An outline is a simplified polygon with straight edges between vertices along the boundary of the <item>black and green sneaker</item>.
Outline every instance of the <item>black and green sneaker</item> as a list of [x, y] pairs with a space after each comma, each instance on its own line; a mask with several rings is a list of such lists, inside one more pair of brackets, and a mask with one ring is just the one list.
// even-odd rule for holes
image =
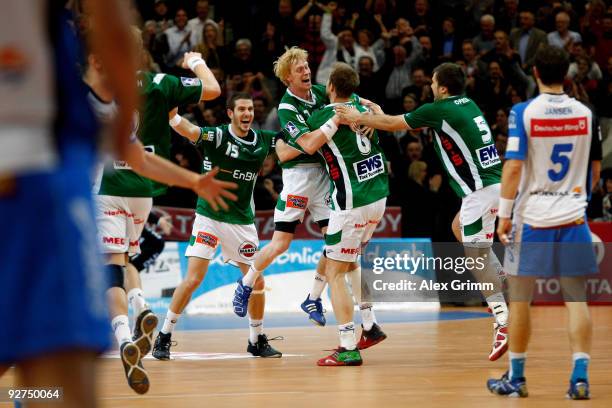
[[359, 349], [349, 350], [342, 347], [338, 347], [332, 354], [317, 361], [317, 366], [358, 366], [362, 365], [363, 361], [360, 354]]
[[[264, 334], [260, 334], [256, 343], [254, 344], [248, 341], [247, 352], [251, 353], [254, 356], [258, 356], [264, 358], [278, 358], [282, 357], [282, 353], [269, 345], [267, 336]], [[278, 339], [274, 338], [270, 340]]]

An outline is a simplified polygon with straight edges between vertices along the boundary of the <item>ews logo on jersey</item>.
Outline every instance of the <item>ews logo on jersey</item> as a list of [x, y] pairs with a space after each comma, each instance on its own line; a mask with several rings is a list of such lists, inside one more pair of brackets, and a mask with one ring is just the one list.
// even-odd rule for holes
[[355, 172], [357, 176], [358, 182], [363, 182], [367, 180], [371, 179], [384, 172], [384, 162], [380, 153], [373, 156], [355, 163], [353, 164]]
[[485, 146], [479, 149], [477, 149], [477, 153], [481, 167], [486, 168], [493, 166], [501, 162], [496, 148], [494, 144], [490, 144], [492, 145]]

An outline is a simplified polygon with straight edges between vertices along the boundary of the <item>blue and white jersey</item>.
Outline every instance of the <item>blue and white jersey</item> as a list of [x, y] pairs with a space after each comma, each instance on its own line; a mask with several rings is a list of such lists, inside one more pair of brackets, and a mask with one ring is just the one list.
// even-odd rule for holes
[[532, 100], [515, 105], [512, 109], [509, 118], [509, 135], [506, 155], [506, 159], [514, 159], [523, 161], [523, 170], [513, 216], [534, 227], [553, 227], [569, 223], [578, 219], [584, 218], [590, 186], [590, 164], [592, 160], [601, 160], [600, 134], [596, 119], [590, 109], [579, 101], [564, 94], [542, 94]]

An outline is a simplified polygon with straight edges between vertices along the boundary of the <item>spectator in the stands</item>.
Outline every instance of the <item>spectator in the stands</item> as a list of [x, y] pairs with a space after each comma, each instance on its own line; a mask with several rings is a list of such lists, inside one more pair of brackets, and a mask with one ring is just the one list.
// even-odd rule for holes
[[439, 201], [437, 195], [442, 183], [442, 177], [438, 174], [434, 175], [428, 179], [428, 167], [426, 163], [422, 161], [416, 160], [409, 165], [407, 182], [401, 192], [402, 198], [402, 236], [407, 237], [430, 237], [434, 234], [436, 211]]
[[215, 29], [219, 30], [220, 28], [218, 24], [214, 20], [211, 14], [208, 0], [198, 0], [196, 4], [196, 17], [189, 20], [188, 25], [189, 30], [193, 31], [195, 43], [202, 43], [204, 39], [204, 29], [206, 24], [212, 24]]
[[416, 96], [418, 105], [434, 101], [433, 100], [433, 93], [431, 89], [431, 80], [426, 76], [425, 72], [422, 68], [416, 67], [412, 72], [411, 78], [413, 84], [406, 87], [402, 90], [402, 95], [411, 94]]
[[439, 56], [440, 61], [454, 61], [461, 53], [461, 46], [462, 38], [456, 33], [455, 26], [455, 20], [451, 17], [445, 17], [442, 23], [442, 36], [436, 52]]
[[583, 42], [580, 33], [569, 30], [570, 24], [570, 16], [566, 11], [561, 11], [555, 15], [555, 22], [556, 30], [547, 34], [548, 44], [562, 48], [563, 48], [569, 51], [573, 43]]
[[153, 15], [153, 20], [158, 24], [157, 29], [158, 32], [162, 32], [164, 31], [173, 25], [173, 21], [169, 14], [169, 11], [166, 0], [155, 0], [154, 4]]
[[497, 27], [507, 32], [511, 32], [515, 28], [519, 27], [519, 21], [518, 0], [504, 0], [504, 4], [503, 6], [497, 15], [498, 16], [497, 23]]
[[230, 67], [231, 70], [236, 73], [243, 73], [248, 72], [255, 73], [259, 72], [259, 64], [256, 58], [253, 54], [253, 48], [251, 40], [247, 38], [242, 38], [236, 41], [234, 54], [231, 60]]
[[194, 50], [201, 53], [207, 64], [211, 68], [221, 68], [227, 64], [228, 54], [226, 47], [224, 45], [223, 37], [214, 24], [208, 22], [203, 25], [203, 33], [202, 37], [203, 41], [196, 44]]
[[474, 46], [471, 40], [463, 40], [462, 49], [462, 55], [466, 65], [466, 75], [469, 77], [476, 77], [483, 78], [486, 74], [487, 68], [487, 64], [479, 58]]
[[480, 19], [480, 31], [478, 35], [474, 37], [472, 41], [475, 49], [478, 54], [483, 55], [487, 52], [493, 49], [495, 44], [494, 34], [495, 28], [495, 18], [489, 14], [485, 14]]
[[326, 49], [323, 57], [316, 74], [316, 82], [319, 84], [326, 84], [332, 69], [334, 63], [339, 62], [344, 62], [352, 66], [356, 66], [355, 42], [351, 29], [344, 29], [336, 35], [332, 30], [333, 16], [338, 6], [335, 2], [331, 2], [326, 6], [325, 13], [322, 18], [321, 27], [321, 39], [325, 45]]
[[418, 36], [425, 35], [430, 35], [435, 23], [435, 21], [431, 12], [428, 0], [416, 0], [414, 3], [414, 13], [409, 14], [409, 21], [411, 25], [414, 29], [414, 34]]
[[180, 8], [175, 12], [174, 26], [165, 30], [164, 33], [166, 36], [168, 44], [168, 51], [165, 57], [166, 65], [171, 68], [175, 68], [180, 66], [184, 53], [189, 51], [196, 45], [194, 32], [187, 28], [188, 18], [185, 9]]
[[433, 72], [433, 69], [438, 65], [437, 56], [434, 51], [432, 41], [430, 36], [426, 35], [422, 35], [418, 37], [422, 48], [421, 51], [421, 55], [419, 59], [418, 66], [422, 68], [429, 73]]
[[260, 95], [253, 98], [254, 114], [254, 119], [251, 127], [257, 130], [261, 129], [262, 130], [279, 131], [280, 129], [278, 118], [277, 108], [273, 106], [270, 109], [268, 99]]
[[516, 28], [511, 32], [510, 39], [510, 43], [513, 48], [518, 51], [519, 56], [522, 63], [522, 67], [525, 72], [529, 72], [534, 63], [536, 53], [540, 46], [547, 43], [547, 37], [545, 32], [535, 27], [535, 17], [533, 11], [525, 10], [520, 12], [520, 28]]
[[384, 90], [386, 83], [386, 78], [383, 77], [383, 73], [379, 71], [374, 73], [374, 62], [372, 58], [368, 56], [362, 56], [358, 62], [358, 70], [360, 82], [357, 93], [365, 98], [380, 104], [385, 105], [384, 100], [385, 95]]

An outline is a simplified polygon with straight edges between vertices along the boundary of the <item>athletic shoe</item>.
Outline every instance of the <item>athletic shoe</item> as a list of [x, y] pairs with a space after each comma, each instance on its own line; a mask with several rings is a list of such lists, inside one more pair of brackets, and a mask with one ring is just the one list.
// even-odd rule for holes
[[528, 396], [528, 392], [525, 378], [523, 377], [514, 380], [510, 380], [508, 376], [508, 371], [499, 379], [489, 379], [487, 382], [487, 387], [491, 393], [503, 396], [512, 397], [519, 397], [524, 398]]
[[133, 335], [133, 341], [140, 349], [141, 358], [144, 358], [151, 350], [153, 339], [153, 333], [157, 327], [158, 321], [157, 317], [151, 310], [147, 309], [142, 311], [136, 319]]
[[320, 297], [316, 300], [310, 300], [308, 295], [305, 301], [301, 305], [301, 309], [309, 315], [309, 320], [315, 324], [319, 326], [325, 326], [326, 320], [323, 311], [322, 303]]
[[574, 382], [570, 381], [570, 387], [567, 393], [567, 398], [575, 400], [585, 400], [590, 399], [589, 385], [587, 380], [579, 379]]
[[365, 330], [362, 324], [362, 333], [360, 339], [357, 344], [357, 348], [360, 350], [363, 350], [373, 346], [381, 342], [387, 338], [387, 335], [383, 332], [378, 324], [374, 323], [370, 330]]
[[153, 347], [153, 351], [152, 355], [159, 360], [170, 360], [170, 347], [176, 345], [176, 342], [172, 342], [171, 337], [172, 333], [165, 334], [160, 331], [156, 339]]
[[492, 349], [488, 357], [490, 361], [494, 361], [498, 359], [507, 351], [508, 347], [508, 330], [507, 325], [500, 325], [494, 322], [494, 332]]
[[358, 366], [362, 365], [363, 361], [360, 354], [359, 349], [349, 350], [342, 347], [338, 347], [332, 354], [317, 361], [317, 366]]
[[[260, 334], [258, 337], [258, 341], [254, 344], [248, 341], [247, 352], [251, 353], [254, 356], [265, 358], [278, 358], [282, 357], [282, 353], [269, 345], [267, 336], [264, 334]], [[270, 340], [277, 339], [275, 338]]]
[[121, 345], [120, 350], [120, 354], [128, 384], [137, 394], [145, 394], [149, 388], [149, 380], [146, 372], [142, 365], [140, 351], [137, 345], [132, 342], [126, 342]]
[[248, 308], [248, 302], [253, 288], [243, 285], [242, 278], [237, 281], [238, 285], [235, 290], [233, 300], [232, 302], [233, 306], [234, 313], [240, 317], [246, 316]]

